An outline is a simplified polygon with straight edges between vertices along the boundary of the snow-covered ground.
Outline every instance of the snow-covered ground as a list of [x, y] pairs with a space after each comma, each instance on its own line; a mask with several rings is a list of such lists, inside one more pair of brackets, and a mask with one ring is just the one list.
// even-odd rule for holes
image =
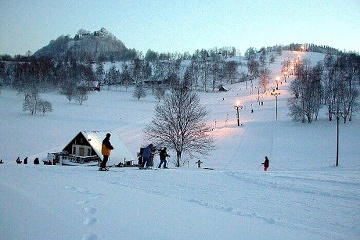
[[[201, 158], [204, 166], [215, 170], [198, 169], [195, 163], [198, 159], [192, 159], [183, 167], [175, 169], [172, 164], [175, 154], [170, 150], [170, 170], [142, 171], [132, 168], [113, 168], [108, 172], [99, 172], [96, 167], [71, 167], [32, 165], [35, 157], [45, 158], [48, 152], [60, 150], [80, 131], [102, 130], [111, 131], [124, 142], [134, 156], [140, 147], [148, 143], [143, 142], [144, 125], [150, 122], [157, 102], [150, 94], [139, 101], [133, 98], [131, 88], [128, 93], [123, 89], [92, 93], [83, 105], [68, 102], [65, 97], [54, 93], [41, 94], [41, 98], [51, 101], [54, 111], [43, 116], [32, 116], [22, 111], [22, 98], [14, 91], [3, 89], [0, 95], [0, 157], [5, 163], [0, 166], [0, 239], [82, 239], [86, 240], [105, 239], [336, 239], [360, 239], [360, 161], [360, 126], [359, 115], [355, 116], [353, 122], [340, 123], [340, 143], [339, 166], [335, 168], [336, 146], [336, 121], [329, 122], [324, 112], [318, 121], [311, 124], [294, 123], [287, 115], [288, 82], [280, 84], [280, 95], [278, 99], [278, 121], [275, 121], [275, 98], [268, 93], [259, 95], [265, 104], [261, 107], [257, 102], [257, 90], [249, 96], [250, 89], [243, 84], [231, 85], [229, 92], [199, 93], [202, 104], [209, 110], [209, 124], [213, 125], [216, 149], [210, 156]], [[320, 54], [284, 52], [271, 67], [273, 80], [280, 72], [282, 60], [295, 57], [310, 58], [314, 64], [324, 56]], [[244, 107], [240, 112], [241, 127], [237, 126], [234, 104], [239, 100]], [[270, 160], [269, 172], [263, 172], [261, 164], [266, 154]], [[29, 165], [17, 165], [14, 160], [18, 157], [29, 157]], [[110, 164], [116, 164], [120, 160], [110, 159]]]

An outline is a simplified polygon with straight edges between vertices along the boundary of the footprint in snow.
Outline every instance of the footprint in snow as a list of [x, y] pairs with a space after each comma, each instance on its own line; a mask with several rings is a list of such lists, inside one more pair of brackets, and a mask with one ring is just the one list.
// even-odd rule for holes
[[83, 200], [76, 203], [79, 205], [84, 205], [90, 201], [84, 200]]
[[88, 234], [82, 235], [84, 236], [80, 239], [83, 240], [97, 240], [98, 239], [96, 234], [90, 233], [92, 234]]
[[76, 191], [76, 187], [69, 186], [65, 186], [65, 189], [70, 190], [75, 192]]
[[92, 214], [96, 213], [97, 210], [95, 208], [91, 207], [84, 207], [84, 211], [88, 213]]
[[83, 225], [86, 226], [90, 226], [96, 223], [97, 221], [97, 219], [93, 218], [87, 218], [83, 221]]

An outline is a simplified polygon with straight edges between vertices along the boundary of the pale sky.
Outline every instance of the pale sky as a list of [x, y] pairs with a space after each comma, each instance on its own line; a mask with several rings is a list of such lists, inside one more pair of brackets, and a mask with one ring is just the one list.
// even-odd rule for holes
[[286, 45], [292, 43], [314, 43], [320, 45], [326, 45], [343, 50], [360, 52], [360, 0], [228, 0], [0, 0], [0, 54], [24, 54], [29, 50], [33, 53], [61, 35], [69, 35], [73, 37], [81, 28], [92, 32], [104, 27], [124, 43], [126, 47], [141, 51], [145, 54], [148, 49], [159, 52], [186, 52], [192, 53], [197, 49], [231, 46], [241, 51], [241, 55], [249, 47], [259, 48], [279, 44]]

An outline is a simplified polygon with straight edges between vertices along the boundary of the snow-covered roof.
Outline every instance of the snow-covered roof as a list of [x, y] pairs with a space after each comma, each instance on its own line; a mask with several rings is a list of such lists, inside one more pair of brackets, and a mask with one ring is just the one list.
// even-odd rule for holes
[[136, 158], [136, 154], [131, 154], [129, 150], [127, 148], [123, 143], [120, 138], [111, 132], [107, 131], [81, 131], [81, 133], [91, 146], [99, 157], [102, 158], [102, 154], [101, 152], [103, 139], [105, 138], [107, 133], [111, 133], [110, 141], [114, 148], [115, 149], [111, 151], [110, 160], [114, 162], [111, 163], [117, 163], [126, 161], [135, 160]]

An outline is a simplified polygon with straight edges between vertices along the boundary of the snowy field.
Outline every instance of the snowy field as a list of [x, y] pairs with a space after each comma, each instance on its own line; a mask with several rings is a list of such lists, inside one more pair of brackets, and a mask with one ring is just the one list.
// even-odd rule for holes
[[[340, 143], [339, 166], [335, 168], [336, 152], [336, 121], [328, 122], [324, 108], [318, 121], [311, 124], [295, 123], [289, 118], [286, 103], [289, 94], [287, 90], [290, 80], [279, 85], [281, 94], [278, 99], [278, 121], [275, 121], [275, 98], [268, 93], [259, 95], [265, 105], [261, 106], [257, 103], [257, 90], [252, 95], [244, 83], [231, 85], [229, 92], [199, 93], [201, 102], [209, 112], [209, 122], [214, 128], [212, 133], [216, 140], [216, 150], [209, 156], [201, 158], [204, 166], [215, 170], [198, 169], [195, 163], [198, 159], [189, 159], [184, 167], [174, 168], [175, 153], [170, 151], [170, 169], [141, 171], [134, 168], [113, 168], [108, 172], [99, 172], [96, 167], [70, 167], [33, 165], [34, 157], [46, 158], [47, 153], [60, 150], [80, 131], [104, 130], [114, 132], [112, 137], [119, 137], [135, 156], [139, 148], [147, 144], [143, 139], [144, 126], [150, 122], [157, 102], [149, 92], [147, 97], [138, 101], [132, 97], [132, 89], [106, 90], [89, 95], [89, 100], [80, 105], [74, 102], [69, 103], [65, 97], [55, 93], [41, 94], [42, 98], [51, 102], [54, 110], [44, 116], [39, 115], [33, 116], [22, 111], [23, 98], [14, 91], [3, 89], [0, 95], [0, 157], [4, 162], [0, 167], [0, 239], [8, 240], [29, 239], [66, 239], [85, 240], [108, 239], [307, 239], [360, 239], [360, 120], [358, 115], [350, 122], [340, 124]], [[273, 80], [280, 73], [282, 60], [301, 54], [301, 58], [310, 58], [314, 64], [324, 56], [320, 54], [285, 52], [270, 66]], [[234, 105], [238, 100], [245, 106], [239, 113], [242, 126], [238, 127]], [[261, 165], [265, 155], [270, 159], [269, 172], [264, 172]], [[29, 165], [16, 165], [15, 159], [29, 157]], [[117, 164], [120, 160], [110, 158], [109, 165]], [[155, 166], [160, 161], [156, 155]]]

